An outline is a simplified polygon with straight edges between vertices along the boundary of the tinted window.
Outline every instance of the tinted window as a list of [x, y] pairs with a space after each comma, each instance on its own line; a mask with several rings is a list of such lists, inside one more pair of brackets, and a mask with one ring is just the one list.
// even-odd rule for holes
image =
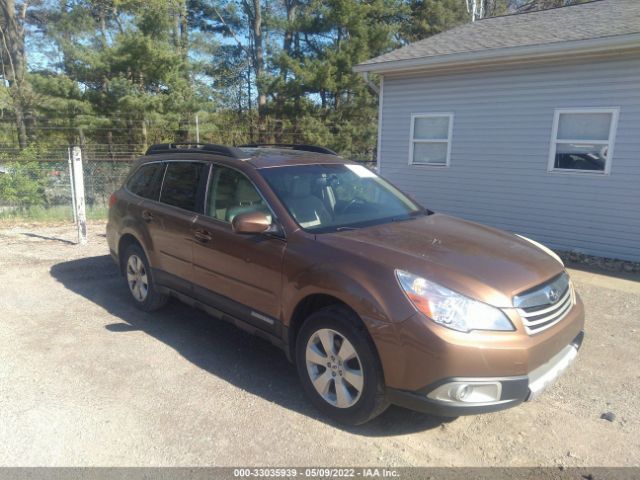
[[269, 214], [269, 210], [261, 196], [248, 178], [238, 171], [229, 168], [221, 167], [216, 167], [212, 176], [209, 191], [209, 198], [206, 209], [206, 214], [221, 221], [231, 222], [236, 215], [249, 212], [260, 211]]
[[195, 211], [197, 206], [197, 199], [198, 189], [202, 176], [205, 171], [206, 165], [202, 163], [180, 162], [168, 162], [167, 169], [164, 178], [160, 200], [164, 203], [182, 208], [186, 210]]
[[145, 164], [136, 171], [127, 184], [127, 189], [131, 192], [142, 197], [155, 200], [158, 200], [165, 165], [161, 163]]

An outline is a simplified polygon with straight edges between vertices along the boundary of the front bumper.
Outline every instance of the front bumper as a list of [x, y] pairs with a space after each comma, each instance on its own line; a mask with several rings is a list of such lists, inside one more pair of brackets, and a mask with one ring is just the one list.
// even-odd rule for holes
[[[548, 361], [524, 376], [500, 377], [487, 378], [483, 377], [447, 378], [430, 385], [418, 391], [408, 391], [391, 388], [387, 389], [388, 398], [390, 402], [403, 407], [422, 412], [445, 417], [453, 417], [493, 412], [513, 407], [523, 402], [532, 400], [538, 396], [562, 374], [575, 359], [584, 337], [584, 332], [580, 332], [575, 339]], [[476, 385], [496, 385], [499, 392], [499, 399], [487, 402], [469, 402], [454, 400], [443, 400], [430, 398], [434, 393], [445, 390], [448, 384], [457, 385], [463, 384]]]

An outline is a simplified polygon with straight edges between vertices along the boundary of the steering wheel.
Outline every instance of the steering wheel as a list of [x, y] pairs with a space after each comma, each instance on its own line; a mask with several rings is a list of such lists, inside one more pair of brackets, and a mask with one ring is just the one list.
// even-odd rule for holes
[[355, 197], [353, 199], [348, 202], [345, 206], [341, 208], [341, 213], [348, 213], [354, 206], [359, 205], [363, 205], [367, 202], [361, 198]]

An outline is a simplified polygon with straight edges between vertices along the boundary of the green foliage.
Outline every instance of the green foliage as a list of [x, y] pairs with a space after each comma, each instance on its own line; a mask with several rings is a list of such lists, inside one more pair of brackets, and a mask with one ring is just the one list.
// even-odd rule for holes
[[46, 179], [40, 170], [39, 165], [36, 159], [39, 153], [37, 148], [33, 147], [28, 147], [22, 150], [14, 159], [4, 153], [0, 158], [0, 165], [4, 173], [0, 173], [0, 204], [7, 206], [16, 206], [22, 208], [26, 208], [34, 206], [43, 206], [46, 201], [45, 195]]
[[[31, 69], [26, 76], [29, 105], [33, 105], [35, 120], [28, 124], [31, 142], [50, 146], [71, 144], [106, 145], [110, 156], [136, 156], [152, 143], [188, 140], [195, 138], [195, 116], [199, 118], [200, 140], [223, 143], [255, 141], [320, 143], [353, 158], [374, 160], [376, 140], [377, 97], [352, 66], [397, 47], [469, 21], [465, 0], [82, 0], [72, 2], [53, 0], [29, 4], [27, 48], [37, 45], [35, 57], [50, 55], [46, 70]], [[0, 112], [7, 112], [0, 135], [0, 143], [16, 145], [17, 133], [10, 131], [12, 100], [5, 85], [0, 82]], [[534, 4], [581, 1], [577, 0], [485, 0], [489, 14], [503, 13]], [[263, 20], [258, 33], [254, 21], [258, 12]], [[258, 62], [258, 52], [263, 52], [263, 62]], [[258, 99], [265, 99], [258, 110]]]
[[469, 17], [464, 0], [412, 0], [409, 2], [410, 14], [410, 21], [404, 24], [402, 30], [402, 34], [406, 41], [411, 42], [419, 40], [451, 28], [468, 21]]
[[[320, 144], [357, 160], [375, 160], [378, 98], [360, 75], [353, 73], [354, 64], [469, 21], [465, 0], [73, 0], [29, 1], [24, 21], [10, 23], [22, 27], [8, 36], [10, 42], [27, 45], [26, 59], [37, 59], [23, 75], [13, 76], [7, 48], [0, 45], [0, 143], [6, 151], [23, 150], [14, 156], [0, 155], [0, 218], [18, 215], [34, 219], [69, 219], [71, 208], [51, 208], [52, 204], [70, 203], [67, 181], [58, 174], [66, 168], [36, 162], [49, 151], [65, 151], [68, 144], [82, 144], [109, 158], [133, 158], [146, 150], [148, 144], [192, 140], [196, 137], [195, 120], [197, 115], [201, 142], [240, 144], [255, 141]], [[85, 174], [88, 206], [104, 205], [120, 174], [99, 162]], [[482, 0], [487, 16], [579, 3], [586, 0]]]

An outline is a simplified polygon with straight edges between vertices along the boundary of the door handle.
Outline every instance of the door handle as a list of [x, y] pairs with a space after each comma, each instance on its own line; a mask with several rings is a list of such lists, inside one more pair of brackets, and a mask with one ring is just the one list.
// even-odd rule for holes
[[211, 234], [207, 230], [201, 229], [196, 229], [193, 234], [196, 239], [202, 242], [207, 242], [211, 240], [212, 238]]
[[148, 210], [144, 210], [143, 212], [142, 210], [142, 218], [146, 223], [150, 223], [153, 219], [154, 218], [153, 214], [149, 211]]

